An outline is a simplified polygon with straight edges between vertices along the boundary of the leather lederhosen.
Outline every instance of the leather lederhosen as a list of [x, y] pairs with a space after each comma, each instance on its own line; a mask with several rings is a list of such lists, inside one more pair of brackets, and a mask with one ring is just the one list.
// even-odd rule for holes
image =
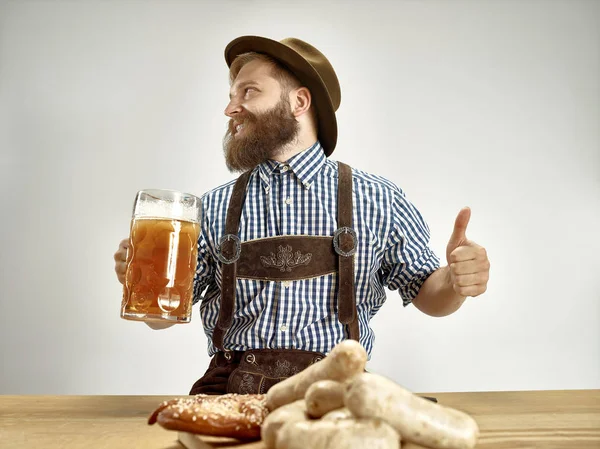
[[238, 236], [240, 219], [251, 171], [241, 174], [235, 183], [228, 207], [224, 236], [220, 238], [217, 256], [222, 263], [221, 303], [217, 324], [213, 332], [213, 344], [219, 351], [213, 358], [204, 376], [195, 383], [189, 394], [264, 393], [274, 384], [302, 370], [324, 357], [322, 353], [290, 349], [266, 349], [242, 351], [229, 351], [224, 348], [224, 338], [233, 321], [237, 278], [254, 279], [272, 281], [288, 281], [306, 279], [338, 272], [338, 318], [345, 327], [347, 338], [359, 340], [359, 330], [354, 287], [354, 256], [358, 239], [352, 227], [352, 174], [349, 165], [338, 162], [339, 171], [338, 184], [338, 227], [333, 236], [315, 236], [291, 235], [263, 238], [241, 242]]

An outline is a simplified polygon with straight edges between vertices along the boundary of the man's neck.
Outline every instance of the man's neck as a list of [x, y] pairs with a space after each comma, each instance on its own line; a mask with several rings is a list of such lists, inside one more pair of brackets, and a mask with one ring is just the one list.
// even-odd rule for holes
[[280, 151], [274, 156], [271, 159], [278, 162], [285, 162], [294, 156], [309, 148], [315, 144], [317, 140], [317, 136], [312, 133], [308, 135], [303, 136], [299, 135], [294, 141], [287, 145]]

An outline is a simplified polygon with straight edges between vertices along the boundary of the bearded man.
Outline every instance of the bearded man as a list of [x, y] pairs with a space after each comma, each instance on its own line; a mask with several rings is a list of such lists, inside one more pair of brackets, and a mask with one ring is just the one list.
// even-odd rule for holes
[[[458, 213], [446, 250], [446, 265], [441, 266], [439, 257], [429, 248], [430, 231], [422, 215], [393, 182], [330, 159], [337, 142], [336, 112], [342, 97], [337, 75], [324, 54], [308, 43], [292, 37], [278, 41], [256, 36], [243, 36], [232, 41], [225, 49], [225, 58], [230, 70], [229, 102], [224, 113], [230, 118], [223, 145], [227, 167], [241, 176], [202, 195], [203, 218], [198, 245], [198, 267], [194, 282], [194, 304], [199, 303], [211, 361], [205, 374], [191, 387], [190, 394], [265, 393], [273, 385], [323, 358], [337, 343], [348, 338], [358, 340], [370, 356], [375, 335], [368, 324], [386, 300], [385, 288], [399, 292], [405, 306], [411, 304], [429, 316], [446, 316], [458, 310], [468, 297], [480, 296], [486, 290], [490, 264], [484, 248], [465, 237], [471, 209], [465, 208]], [[124, 283], [127, 243], [124, 239], [115, 255], [117, 277]]]

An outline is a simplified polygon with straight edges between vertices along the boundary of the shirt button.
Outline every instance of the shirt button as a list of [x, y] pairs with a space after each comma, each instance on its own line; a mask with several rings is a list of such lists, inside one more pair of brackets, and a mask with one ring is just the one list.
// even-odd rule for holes
[[265, 192], [268, 193], [270, 192], [270, 187], [267, 186], [265, 189]]
[[285, 204], [290, 205], [292, 203], [292, 199], [288, 197], [288, 198], [285, 199]]
[[285, 331], [287, 330], [287, 326], [286, 325], [282, 325], [280, 328], [281, 331]]
[[285, 288], [289, 288], [291, 285], [291, 281], [283, 281], [282, 284]]
[[284, 165], [282, 168], [283, 173], [284, 172], [287, 172], [289, 170], [289, 166], [288, 165]]

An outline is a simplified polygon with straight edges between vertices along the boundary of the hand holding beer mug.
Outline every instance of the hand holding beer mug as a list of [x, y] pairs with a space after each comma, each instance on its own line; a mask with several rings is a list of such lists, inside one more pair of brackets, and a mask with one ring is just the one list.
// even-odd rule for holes
[[194, 276], [197, 264], [197, 242], [199, 237], [201, 212], [200, 199], [192, 195], [171, 190], [142, 190], [136, 195], [131, 223], [121, 310], [121, 317], [128, 320], [147, 321], [159, 321], [173, 323], [187, 323], [191, 321]]

